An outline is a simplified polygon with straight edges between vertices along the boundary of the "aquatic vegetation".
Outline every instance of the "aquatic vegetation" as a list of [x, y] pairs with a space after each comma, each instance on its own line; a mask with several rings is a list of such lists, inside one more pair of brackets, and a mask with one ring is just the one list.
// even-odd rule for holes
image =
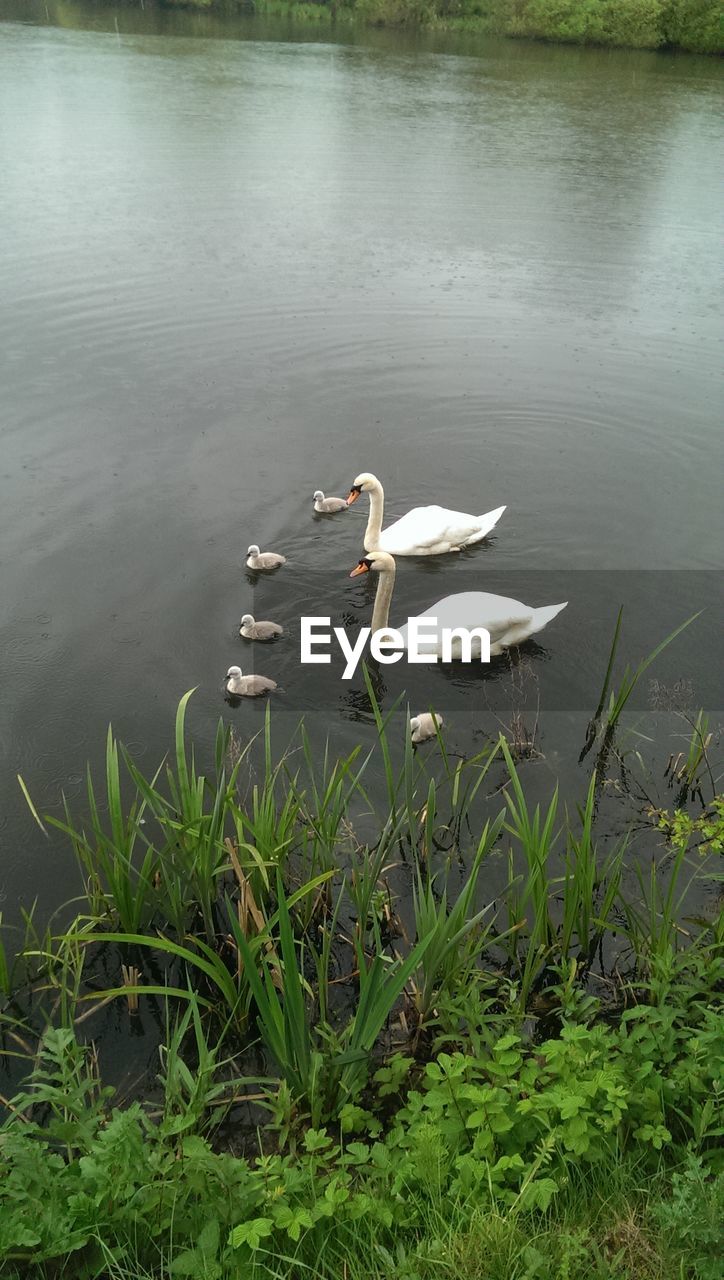
[[621, 605], [618, 615], [597, 707], [588, 725], [586, 739], [579, 758], [581, 762], [592, 748], [600, 731], [599, 760], [605, 761], [612, 744], [616, 728], [628, 702], [642, 677], [655, 660], [673, 641], [701, 615], [701, 610], [684, 621], [667, 636], [645, 657], [633, 668], [627, 663], [620, 678], [618, 691], [611, 685], [621, 631], [623, 609]]
[[[651, 858], [648, 879], [634, 857], [638, 895], [623, 895], [621, 875], [633, 835], [626, 833], [600, 857], [594, 836], [598, 774], [593, 770], [579, 815], [559, 818], [557, 787], [546, 806], [531, 805], [505, 737], [468, 760], [449, 760], [442, 738], [434, 755], [415, 753], [405, 732], [399, 765], [394, 763], [388, 724], [397, 704], [384, 717], [365, 674], [378, 735], [375, 747], [335, 760], [327, 750], [317, 764], [304, 726], [277, 759], [273, 751], [269, 708], [262, 738], [237, 749], [229, 729], [218, 726], [213, 778], [199, 772], [185, 738], [186, 694], [176, 715], [173, 760], [147, 778], [108, 730], [105, 816], [88, 774], [89, 831], [74, 823], [66, 805], [64, 819], [45, 818], [70, 837], [81, 867], [86, 909], [62, 935], [31, 939], [22, 952], [27, 991], [48, 985], [83, 1003], [122, 996], [127, 1000], [168, 994], [186, 1002], [190, 981], [202, 1008], [232, 1022], [242, 1035], [252, 1008], [284, 1078], [299, 1096], [313, 1030], [308, 1005], [315, 989], [325, 1035], [349, 1037], [368, 1054], [404, 991], [414, 1034], [467, 983], [477, 984], [481, 973], [503, 970], [521, 1012], [530, 1008], [553, 970], [575, 965], [579, 985], [596, 962], [602, 974], [629, 953], [633, 973], [682, 936], [680, 922], [694, 882], [704, 871], [701, 854], [693, 859], [682, 837], [672, 859]], [[374, 1002], [394, 991], [373, 1039], [327, 1022], [332, 956], [338, 975]], [[387, 875], [400, 858], [413, 858], [412, 899], [415, 932], [406, 943], [412, 964], [394, 948], [396, 926]], [[375, 819], [378, 836], [362, 843], [355, 833], [355, 810], [376, 813], [364, 780], [375, 763], [384, 773], [387, 803]], [[481, 873], [492, 857], [508, 869], [507, 884], [494, 903], [480, 901]], [[671, 819], [679, 836], [687, 821], [705, 837], [705, 853], [717, 850], [716, 809], [700, 817]], [[92, 956], [91, 969], [107, 954], [111, 981], [88, 983], [88, 961], [67, 968], [69, 954]], [[0, 973], [7, 999], [18, 985], [5, 958]], [[496, 811], [486, 815], [485, 784], [499, 795]], [[252, 754], [262, 749], [261, 777], [253, 781]], [[295, 1028], [305, 1043], [279, 1039]], [[401, 987], [382, 980], [404, 971]], [[459, 859], [466, 868], [463, 879], [451, 872]], [[617, 943], [607, 963], [604, 953], [615, 933]]]
[[685, 804], [688, 795], [694, 800], [697, 796], [704, 803], [702, 788], [706, 774], [714, 794], [716, 786], [708, 758], [708, 750], [712, 742], [713, 735], [709, 730], [709, 717], [700, 710], [695, 721], [691, 726], [691, 733], [686, 754], [679, 752], [670, 756], [664, 776], [669, 779], [669, 786], [673, 787], [678, 784], [678, 805]]
[[[39, 927], [30, 913], [16, 959], [8, 932], [0, 956], [0, 1054], [16, 1085], [0, 1096], [7, 1117], [0, 1129], [0, 1262], [8, 1276], [23, 1276], [31, 1259], [42, 1280], [65, 1266], [80, 1276], [289, 1276], [433, 1276], [442, 1257], [472, 1276], [483, 1239], [499, 1275], [639, 1277], [621, 1266], [623, 1221], [640, 1220], [655, 1275], [713, 1275], [724, 1084], [724, 1046], [717, 1003], [724, 953], [724, 912], [692, 913], [695, 888], [720, 850], [721, 797], [698, 812], [655, 810], [611, 840], [599, 825], [600, 778], [592, 769], [579, 807], [562, 807], [554, 780], [545, 799], [530, 800], [526, 771], [541, 766], [516, 759], [504, 735], [467, 760], [452, 756], [441, 734], [430, 751], [415, 752], [400, 700], [383, 713], [366, 670], [367, 693], [377, 732], [371, 748], [316, 755], [303, 724], [281, 752], [275, 750], [269, 706], [261, 733], [243, 745], [220, 723], [210, 771], [200, 772], [186, 730], [187, 693], [178, 705], [171, 756], [147, 776], [108, 730], [104, 792], [88, 777], [85, 825], [64, 808], [62, 819], [31, 812], [44, 831], [58, 826], [75, 848], [84, 892], [73, 918]], [[105, 1018], [153, 1026], [161, 1060], [155, 1072], [142, 1068], [140, 1098], [123, 1101], [103, 1080]], [[704, 768], [709, 730], [703, 713], [693, 723], [685, 802], [695, 804], [688, 781]], [[686, 1227], [684, 1207], [699, 1184], [703, 1206]], [[642, 832], [663, 842], [641, 859]], [[641, 1191], [656, 1185], [656, 1214]], [[524, 1239], [528, 1269], [515, 1272]], [[399, 901], [399, 876], [409, 888], [409, 902]]]
[[[259, 952], [262, 974], [257, 973], [255, 958], [241, 932], [234, 932], [253, 993], [261, 1034], [290, 1090], [293, 1100], [306, 1104], [313, 1125], [338, 1117], [343, 1106], [357, 1099], [366, 1080], [366, 1067], [378, 1036], [391, 1015], [402, 992], [432, 939], [422, 936], [404, 960], [385, 958], [380, 941], [370, 961], [359, 943], [355, 946], [357, 998], [346, 1025], [333, 1027], [328, 1020], [329, 946], [323, 946], [316, 966], [319, 992], [319, 1015], [313, 1024], [305, 997], [305, 983], [282, 882], [278, 886], [279, 953]], [[335, 911], [326, 938], [331, 939], [337, 921]]]
[[679, 808], [672, 813], [665, 810], [652, 811], [651, 816], [656, 819], [659, 829], [664, 832], [675, 849], [696, 849], [701, 856], [711, 853], [724, 853], [724, 795], [715, 795], [710, 805], [698, 816], [694, 817]]
[[411, 985], [415, 1012], [418, 1019], [418, 1030], [430, 1018], [435, 1004], [470, 984], [494, 924], [495, 914], [491, 902], [478, 907], [477, 890], [484, 861], [498, 840], [503, 826], [504, 813], [491, 823], [486, 823], [464, 884], [455, 902], [449, 904], [446, 886], [439, 892], [434, 877], [417, 867], [417, 881], [413, 891], [416, 936], [427, 943], [417, 968], [413, 971]]

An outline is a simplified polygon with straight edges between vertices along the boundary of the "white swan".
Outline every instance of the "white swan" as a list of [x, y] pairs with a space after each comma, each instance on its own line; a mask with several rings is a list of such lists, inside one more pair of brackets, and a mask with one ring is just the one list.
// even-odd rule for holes
[[229, 694], [239, 697], [255, 697], [260, 696], [277, 688], [277, 683], [271, 679], [264, 676], [255, 674], [244, 676], [239, 666], [233, 666], [228, 669], [225, 681], [226, 689]]
[[384, 490], [378, 478], [370, 473], [362, 473], [355, 479], [347, 499], [348, 505], [354, 503], [362, 491], [370, 494], [370, 512], [363, 545], [366, 551], [381, 550], [396, 555], [435, 555], [458, 550], [482, 540], [495, 526], [506, 508], [502, 506], [490, 512], [478, 516], [452, 510], [435, 505], [415, 508], [382, 531], [384, 508]]
[[[437, 635], [430, 628], [419, 640], [419, 652], [442, 656], [442, 630], [460, 628], [471, 631], [475, 628], [485, 628], [490, 636], [490, 654], [495, 657], [512, 645], [517, 645], [539, 632], [566, 606], [568, 602], [535, 608], [513, 599], [486, 592], [465, 592], [448, 596], [430, 605], [421, 617], [437, 618]], [[371, 627], [372, 632], [387, 629], [396, 570], [394, 558], [388, 553], [375, 550], [362, 559], [350, 574], [350, 578], [372, 570], [380, 575], [376, 593]], [[452, 637], [451, 648], [453, 659], [461, 656], [461, 637]], [[472, 636], [471, 656], [480, 657], [480, 638]], [[399, 630], [407, 649], [408, 645], [408, 626], [406, 622]]]
[[286, 557], [276, 552], [261, 552], [258, 544], [251, 544], [248, 549], [246, 564], [250, 569], [259, 571], [275, 569], [286, 563]]
[[349, 509], [347, 500], [337, 497], [325, 497], [324, 491], [316, 490], [313, 496], [313, 503], [315, 512], [329, 514]]

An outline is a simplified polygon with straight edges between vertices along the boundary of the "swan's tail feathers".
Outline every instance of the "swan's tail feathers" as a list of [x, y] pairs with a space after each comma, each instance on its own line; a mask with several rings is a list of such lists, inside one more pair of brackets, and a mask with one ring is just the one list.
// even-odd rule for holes
[[559, 604], [537, 608], [532, 611], [531, 622], [532, 624], [530, 634], [534, 634], [540, 631], [550, 622], [566, 607], [568, 602], [564, 602]]
[[480, 523], [479, 527], [474, 534], [465, 541], [464, 545], [468, 546], [478, 542], [487, 536], [489, 532], [493, 529], [506, 509], [505, 505], [494, 510], [483, 514], [478, 517]]

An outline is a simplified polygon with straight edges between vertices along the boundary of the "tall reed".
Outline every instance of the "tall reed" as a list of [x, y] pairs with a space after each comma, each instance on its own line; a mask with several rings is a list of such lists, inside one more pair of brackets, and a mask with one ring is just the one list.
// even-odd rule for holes
[[621, 632], [623, 609], [622, 605], [618, 614], [607, 665], [597, 707], [588, 726], [586, 739], [579, 758], [581, 762], [594, 745], [603, 718], [602, 741], [600, 751], [604, 757], [611, 745], [616, 727], [625, 708], [639, 681], [649, 667], [662, 652], [688, 627], [700, 616], [703, 610], [699, 610], [676, 628], [633, 668], [627, 663], [622, 674], [618, 690], [611, 687], [615, 659]]
[[566, 857], [562, 891], [563, 915], [559, 936], [560, 957], [565, 961], [570, 957], [575, 940], [578, 949], [577, 962], [584, 972], [591, 965], [595, 952], [603, 937], [619, 894], [623, 861], [629, 841], [628, 834], [619, 840], [603, 863], [599, 862], [597, 847], [593, 837], [597, 778], [594, 770], [590, 780], [585, 806], [579, 810], [580, 833], [576, 833], [569, 818], [566, 824]]
[[492, 823], [486, 822], [462, 889], [454, 903], [448, 903], [447, 885], [438, 894], [434, 877], [418, 868], [413, 893], [413, 899], [417, 937], [427, 939], [428, 944], [413, 975], [413, 997], [419, 1027], [429, 1019], [435, 1003], [442, 993], [449, 997], [469, 982], [472, 970], [476, 969], [490, 934], [494, 920], [493, 903], [478, 906], [476, 901], [480, 872], [486, 859], [500, 837], [505, 815], [503, 811]]
[[[309, 1109], [313, 1126], [338, 1115], [342, 1106], [358, 1094], [366, 1078], [370, 1054], [384, 1023], [388, 1020], [403, 989], [428, 946], [431, 939], [420, 940], [404, 961], [386, 958], [378, 935], [374, 953], [369, 960], [358, 940], [355, 945], [359, 999], [341, 1029], [315, 1024], [311, 1014], [308, 984], [304, 977], [304, 942], [297, 946], [284, 885], [278, 872], [277, 887], [278, 913], [278, 951], [257, 950], [256, 958], [243, 934], [235, 934], [254, 999], [261, 1036], [295, 1099]], [[328, 944], [323, 947], [323, 956], [328, 965], [330, 950]], [[329, 1015], [326, 999], [323, 1003], [325, 1016]], [[319, 985], [326, 991], [326, 976]], [[320, 1048], [326, 1043], [327, 1055]]]

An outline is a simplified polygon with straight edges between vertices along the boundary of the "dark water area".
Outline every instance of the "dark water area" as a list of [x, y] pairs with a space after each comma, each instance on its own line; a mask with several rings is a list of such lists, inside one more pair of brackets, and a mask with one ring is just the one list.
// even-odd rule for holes
[[[244, 738], [263, 724], [263, 706], [226, 707], [220, 685], [229, 664], [250, 665], [237, 623], [247, 609], [286, 624], [288, 636], [253, 655], [254, 668], [278, 680], [273, 723], [280, 748], [303, 712], [314, 740], [344, 752], [375, 734], [361, 675], [344, 684], [336, 667], [299, 667], [299, 615], [321, 614], [352, 628], [369, 623], [374, 583], [347, 577], [362, 552], [367, 499], [337, 518], [314, 517], [312, 491], [345, 494], [358, 471], [375, 471], [386, 485], [388, 520], [429, 501], [476, 513], [509, 504], [492, 538], [461, 556], [398, 563], [393, 622], [452, 591], [493, 590], [537, 605], [568, 599], [568, 607], [515, 663], [501, 658], [488, 669], [385, 667], [377, 685], [385, 708], [405, 690], [414, 711], [433, 704], [444, 712], [451, 748], [466, 755], [507, 721], [516, 698], [541, 707], [541, 758], [525, 771], [544, 795], [559, 776], [565, 794], [580, 799], [588, 778], [576, 763], [587, 719], [596, 701], [619, 605], [626, 605], [621, 656], [636, 662], [697, 609], [706, 613], [662, 655], [638, 692], [635, 744], [658, 777], [686, 727], [671, 707], [720, 710], [722, 463], [721, 66], [711, 58], [560, 48], [437, 34], [302, 27], [252, 17], [0, 0], [0, 354], [3, 413], [0, 418], [0, 910], [10, 919], [37, 897], [44, 912], [78, 891], [73, 859], [61, 839], [43, 840], [15, 782], [21, 772], [40, 811], [58, 811], [62, 791], [81, 815], [86, 760], [100, 768], [107, 722], [150, 769], [168, 748], [179, 696], [198, 685], [188, 713], [200, 760], [210, 755], [219, 714]], [[272, 579], [252, 582], [243, 566], [250, 542], [285, 552], [290, 562]]]

